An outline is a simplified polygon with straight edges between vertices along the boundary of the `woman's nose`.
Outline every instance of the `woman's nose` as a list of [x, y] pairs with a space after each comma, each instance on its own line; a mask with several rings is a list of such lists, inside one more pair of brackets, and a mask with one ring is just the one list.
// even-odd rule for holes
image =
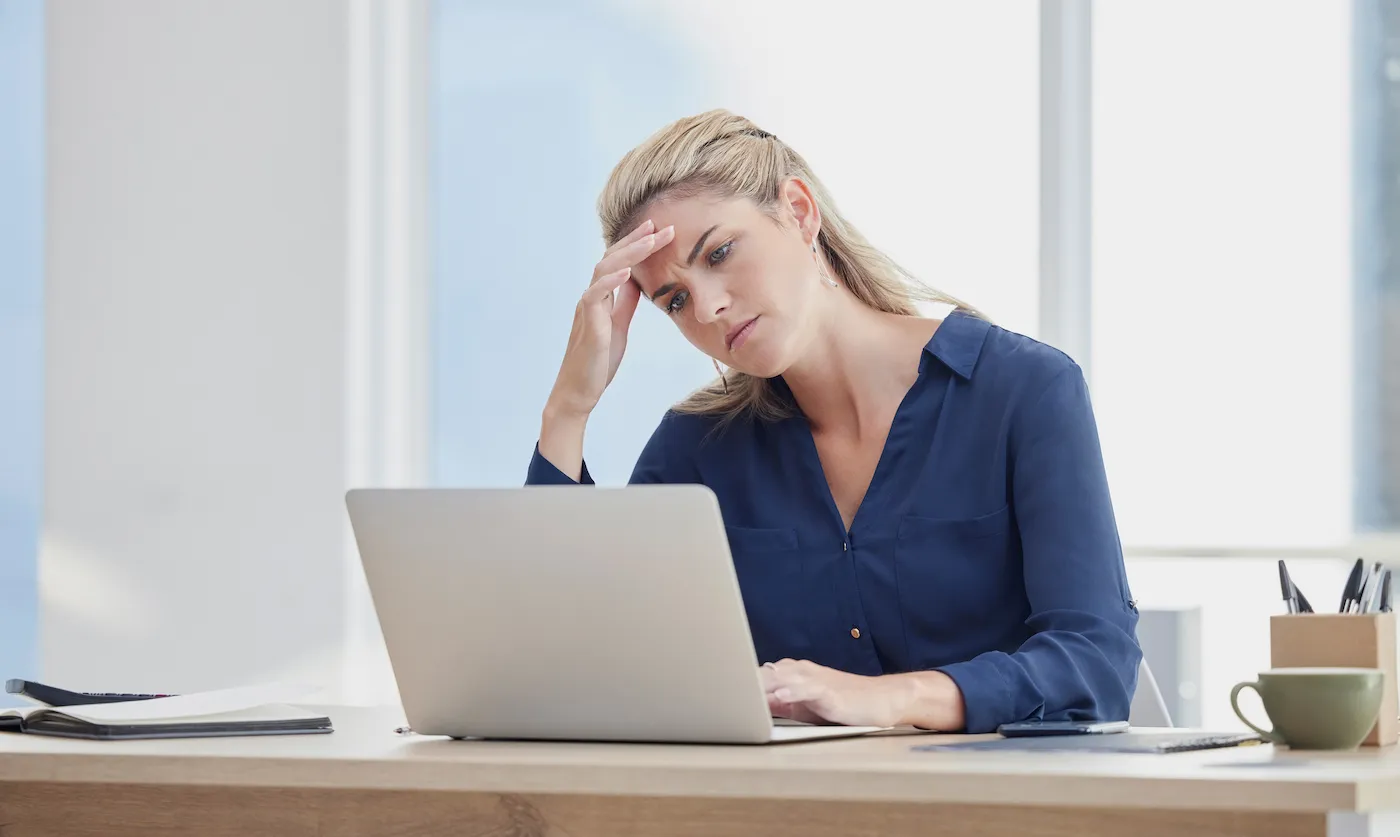
[[730, 304], [729, 296], [722, 286], [717, 283], [712, 284], [707, 282], [701, 287], [694, 287], [691, 292], [691, 296], [697, 320], [700, 324], [708, 325], [717, 322], [722, 314], [726, 311]]

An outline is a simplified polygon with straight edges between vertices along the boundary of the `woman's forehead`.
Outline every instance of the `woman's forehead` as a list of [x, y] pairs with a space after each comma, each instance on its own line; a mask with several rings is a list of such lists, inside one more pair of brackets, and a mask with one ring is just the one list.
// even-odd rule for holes
[[654, 201], [643, 209], [633, 227], [649, 219], [653, 221], [658, 229], [671, 225], [676, 226], [678, 234], [685, 228], [698, 226], [703, 230], [714, 224], [742, 216], [745, 205], [752, 208], [752, 203], [742, 198], [717, 198], [706, 194], [681, 198], [673, 198]]

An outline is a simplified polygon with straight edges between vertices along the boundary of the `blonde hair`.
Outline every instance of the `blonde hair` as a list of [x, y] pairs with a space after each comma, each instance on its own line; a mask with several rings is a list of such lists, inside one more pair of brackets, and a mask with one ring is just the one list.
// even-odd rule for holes
[[[766, 212], [777, 213], [782, 185], [788, 177], [798, 177], [810, 187], [823, 221], [817, 243], [840, 283], [860, 301], [876, 310], [904, 315], [917, 315], [919, 302], [945, 303], [984, 319], [983, 313], [949, 295], [922, 284], [874, 246], [841, 215], [832, 198], [800, 154], [744, 117], [719, 109], [684, 118], [661, 129], [624, 156], [612, 172], [597, 204], [606, 245], [611, 246], [644, 219], [637, 216], [653, 201], [706, 195], [749, 198]], [[778, 420], [794, 415], [794, 406], [767, 380], [734, 370], [698, 390], [673, 408], [678, 413], [717, 415], [729, 420], [746, 414], [762, 420]]]

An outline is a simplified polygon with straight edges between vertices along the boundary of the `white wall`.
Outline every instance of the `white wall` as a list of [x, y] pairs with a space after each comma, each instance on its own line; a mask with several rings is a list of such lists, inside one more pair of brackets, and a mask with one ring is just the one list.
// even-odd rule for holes
[[191, 690], [283, 677], [335, 688], [342, 671], [355, 567], [348, 561], [342, 494], [346, 486], [347, 163], [349, 6], [337, 0], [244, 0], [228, 4], [154, 0], [112, 3], [51, 0], [48, 5], [48, 116], [45, 512], [39, 572], [42, 677], [69, 688]]

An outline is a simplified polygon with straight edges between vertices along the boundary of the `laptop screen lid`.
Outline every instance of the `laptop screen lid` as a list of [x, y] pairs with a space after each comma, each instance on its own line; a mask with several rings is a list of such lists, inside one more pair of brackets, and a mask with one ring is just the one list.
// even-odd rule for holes
[[757, 663], [717, 501], [710, 489], [695, 485], [648, 485], [617, 488], [548, 486], [502, 489], [354, 489], [345, 499], [407, 717], [416, 732], [445, 735], [549, 739], [760, 742], [770, 739], [771, 722], [757, 672]]

